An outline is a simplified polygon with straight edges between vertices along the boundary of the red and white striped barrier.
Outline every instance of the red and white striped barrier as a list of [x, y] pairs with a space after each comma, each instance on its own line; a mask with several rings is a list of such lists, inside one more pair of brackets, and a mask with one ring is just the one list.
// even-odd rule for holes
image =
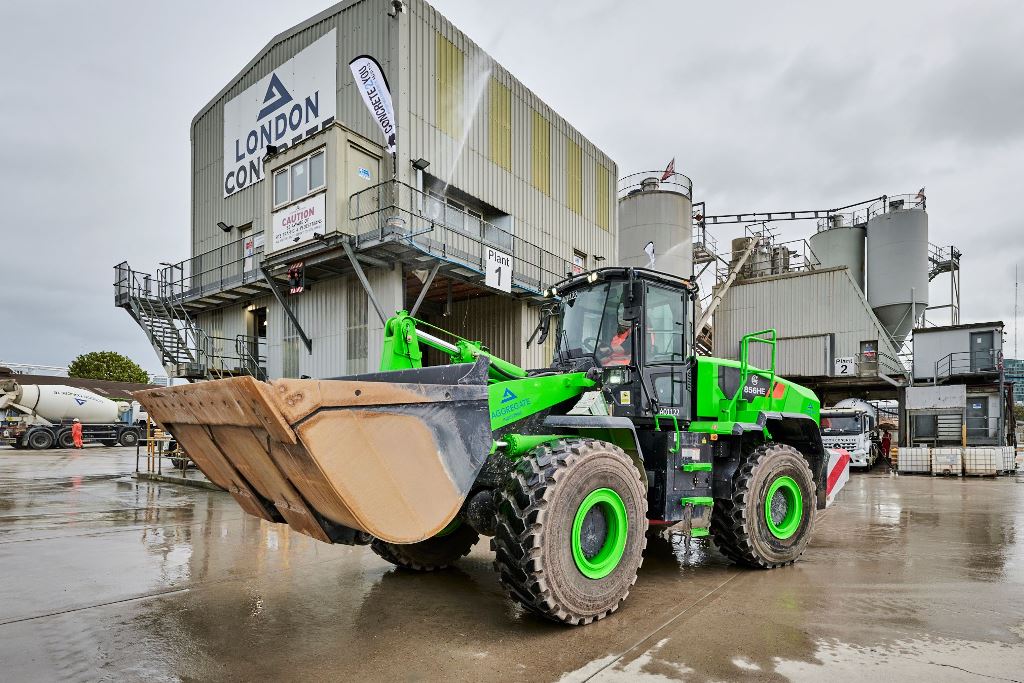
[[826, 508], [834, 502], [835, 495], [843, 488], [849, 480], [850, 474], [850, 465], [851, 459], [848, 450], [841, 449], [826, 449], [829, 455], [828, 468], [826, 502]]

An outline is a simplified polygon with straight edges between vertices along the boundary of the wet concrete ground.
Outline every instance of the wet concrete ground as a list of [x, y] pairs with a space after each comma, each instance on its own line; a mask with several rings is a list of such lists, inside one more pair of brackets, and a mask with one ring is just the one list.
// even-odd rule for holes
[[81, 452], [0, 450], [0, 680], [601, 680], [892, 680], [911, 681], [1024, 680], [1024, 477], [964, 480], [855, 474], [834, 508], [820, 518], [809, 552], [793, 567], [767, 572], [740, 570], [728, 564], [703, 540], [652, 543], [633, 594], [617, 614], [592, 626], [572, 630], [525, 615], [502, 598], [484, 541], [456, 570], [425, 576], [398, 571], [362, 547], [328, 546], [243, 515], [227, 494], [166, 484], [140, 482], [121, 476], [134, 470], [134, 449], [89, 448]]

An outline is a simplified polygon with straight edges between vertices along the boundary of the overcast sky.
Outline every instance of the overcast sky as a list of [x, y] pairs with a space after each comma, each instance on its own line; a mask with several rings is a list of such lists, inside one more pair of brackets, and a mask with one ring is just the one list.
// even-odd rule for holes
[[[436, 7], [617, 162], [621, 173], [661, 167], [675, 156], [678, 170], [694, 178], [696, 200], [706, 200], [709, 213], [834, 207], [883, 194], [912, 193], [927, 185], [931, 241], [963, 250], [963, 322], [1003, 319], [1008, 325], [1008, 356], [1013, 354], [1014, 264], [1024, 265], [1024, 212], [1016, 202], [1024, 177], [1024, 19], [1019, 2], [680, 2], [436, 0]], [[192, 117], [271, 37], [332, 4], [314, 0], [150, 3], [100, 1], [0, 0], [2, 78], [0, 87], [0, 197], [4, 211], [0, 223], [0, 361], [63, 365], [83, 351], [109, 349], [128, 354], [151, 371], [163, 372], [141, 330], [112, 300], [113, 265], [125, 259], [141, 271], [189, 256], [189, 125]], [[814, 226], [780, 223], [780, 234], [804, 237]], [[946, 303], [947, 286], [935, 281], [930, 303]], [[723, 244], [736, 228], [716, 229]]]

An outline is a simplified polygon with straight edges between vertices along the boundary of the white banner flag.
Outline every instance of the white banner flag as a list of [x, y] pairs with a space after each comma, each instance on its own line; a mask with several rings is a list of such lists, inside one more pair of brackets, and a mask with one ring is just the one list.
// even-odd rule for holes
[[354, 59], [349, 63], [356, 83], [360, 90], [362, 97], [372, 116], [378, 123], [386, 140], [386, 148], [389, 153], [394, 153], [396, 149], [396, 123], [392, 99], [388, 84], [381, 67], [375, 59], [369, 56], [363, 55]]

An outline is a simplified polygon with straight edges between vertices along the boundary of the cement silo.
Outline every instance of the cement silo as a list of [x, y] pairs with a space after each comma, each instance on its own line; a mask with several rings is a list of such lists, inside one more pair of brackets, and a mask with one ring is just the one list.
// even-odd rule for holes
[[619, 181], [619, 214], [618, 265], [650, 268], [653, 257], [653, 269], [683, 277], [691, 277], [693, 273], [692, 238], [692, 183], [688, 177], [675, 173], [661, 181], [662, 171], [633, 174]]
[[867, 229], [867, 299], [877, 317], [897, 345], [901, 345], [928, 305], [928, 221], [923, 199], [912, 195], [903, 195], [884, 199], [869, 207]]
[[865, 253], [866, 231], [864, 222], [855, 225], [853, 214], [833, 214], [819, 222], [818, 232], [809, 238], [809, 246], [822, 267], [846, 266], [853, 280], [864, 293], [865, 287]]

